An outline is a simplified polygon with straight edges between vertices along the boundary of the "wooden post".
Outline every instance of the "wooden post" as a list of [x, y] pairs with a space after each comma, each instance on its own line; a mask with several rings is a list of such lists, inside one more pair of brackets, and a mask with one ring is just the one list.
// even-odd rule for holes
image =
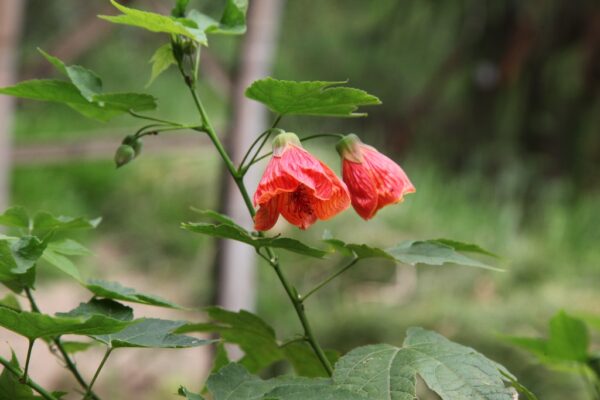
[[[234, 162], [239, 163], [244, 153], [256, 136], [268, 127], [266, 108], [259, 103], [245, 98], [244, 91], [253, 81], [270, 75], [273, 57], [276, 49], [280, 16], [283, 8], [283, 0], [251, 0], [247, 18], [248, 30], [243, 39], [237, 72], [232, 89], [232, 106], [233, 116], [226, 143]], [[253, 249], [247, 245], [232, 241], [223, 241], [219, 246], [216, 265], [217, 271], [217, 301], [219, 305], [232, 310], [246, 309], [251, 310], [255, 309], [256, 287], [255, 271], [256, 267], [256, 256]], [[221, 197], [222, 211], [232, 216], [234, 220], [250, 229], [253, 225], [245, 206], [231, 179], [223, 179], [224, 186]], [[251, 169], [244, 180], [250, 191], [256, 187], [261, 172], [255, 169]]]
[[[0, 0], [0, 87], [8, 86], [15, 83], [17, 75], [16, 66], [17, 62], [18, 46], [22, 23], [25, 0]], [[11, 128], [15, 103], [13, 98], [8, 96], [0, 96], [0, 212], [7, 208], [9, 200], [12, 148]]]

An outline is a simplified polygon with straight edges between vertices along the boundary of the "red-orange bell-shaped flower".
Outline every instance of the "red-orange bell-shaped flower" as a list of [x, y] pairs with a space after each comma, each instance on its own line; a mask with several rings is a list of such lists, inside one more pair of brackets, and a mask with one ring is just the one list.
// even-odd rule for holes
[[387, 205], [403, 201], [403, 195], [415, 192], [415, 188], [401, 167], [392, 160], [379, 152], [374, 147], [364, 144], [354, 133], [346, 136], [338, 143], [336, 147], [342, 159], [342, 171], [343, 179], [350, 192], [353, 208], [363, 219], [368, 220], [375, 216], [378, 210]]
[[346, 186], [335, 174], [330, 168], [306, 151], [295, 134], [286, 132], [276, 136], [273, 142], [273, 156], [269, 162], [254, 195], [254, 204], [258, 209], [254, 222], [256, 231], [264, 231], [273, 227], [280, 214], [290, 223], [302, 229], [306, 229], [318, 220], [327, 220], [350, 206], [350, 198]]

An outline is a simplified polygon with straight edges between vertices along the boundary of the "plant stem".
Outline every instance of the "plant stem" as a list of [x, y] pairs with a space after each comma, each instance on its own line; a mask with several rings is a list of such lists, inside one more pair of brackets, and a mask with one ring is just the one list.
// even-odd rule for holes
[[27, 378], [28, 374], [28, 371], [30, 363], [32, 351], [35, 340], [36, 339], [29, 339], [28, 344], [28, 348], [27, 352], [25, 365], [21, 379], [21, 382], [24, 383]]
[[320, 283], [318, 284], [304, 295], [299, 297], [302, 302], [303, 302], [309, 297], [316, 292], [340, 275], [353, 266], [360, 259], [357, 257], [355, 257], [345, 266], [325, 279]]
[[83, 400], [85, 400], [90, 396], [92, 388], [100, 373], [107, 360], [111, 353], [113, 349], [112, 347], [108, 347], [93, 377], [91, 382], [90, 383], [86, 392], [83, 397]]
[[[69, 356], [67, 352], [61, 342], [60, 337], [53, 338], [53, 342], [56, 346], [60, 352], [65, 362], [66, 366], [78, 382], [86, 392], [89, 392], [89, 396], [94, 400], [101, 400], [94, 392], [89, 389], [89, 386], [78, 370], [75, 364]], [[34, 298], [30, 288], [25, 288], [25, 293], [28, 298], [33, 312], [41, 313]]]
[[[34, 390], [47, 400], [59, 400], [55, 396], [48, 392], [35, 382], [28, 377], [24, 377], [26, 378], [21, 382]], [[21, 379], [22, 375], [20, 371], [16, 368], [7, 360], [1, 357], [0, 358], [0, 364], [2, 364], [6, 370], [13, 374], [16, 378]]]
[[[254, 217], [256, 212], [243, 181], [243, 176], [238, 171], [219, 139], [196, 92], [194, 82], [186, 76], [180, 64], [179, 66], [183, 76], [190, 91], [207, 133], [224, 162], [230, 174], [234, 180], [243, 198], [250, 215]], [[311, 327], [305, 313], [304, 307], [295, 288], [290, 284], [280, 268], [279, 263], [275, 254], [271, 248], [266, 247], [269, 263], [273, 267], [291, 302], [303, 327], [306, 338], [318, 358], [329, 375], [331, 376], [333, 372], [332, 366], [320, 346], [316, 340]]]
[[173, 126], [182, 126], [183, 124], [176, 122], [148, 116], [140, 114], [131, 110], [129, 110], [129, 114], [134, 117], [140, 119], [142, 119], [157, 122]]

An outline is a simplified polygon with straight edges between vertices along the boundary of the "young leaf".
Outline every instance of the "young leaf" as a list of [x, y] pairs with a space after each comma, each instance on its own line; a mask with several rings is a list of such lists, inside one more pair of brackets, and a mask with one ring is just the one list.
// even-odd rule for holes
[[22, 275], [35, 266], [45, 249], [47, 244], [34, 236], [24, 236], [17, 241], [11, 244], [8, 240], [0, 240], [0, 280], [13, 278], [16, 275]]
[[26, 229], [28, 229], [30, 221], [29, 216], [25, 208], [20, 206], [16, 206], [8, 209], [2, 214], [0, 216], [0, 225], [11, 227], [16, 227]]
[[[5, 367], [0, 375], [0, 399], [11, 400], [38, 400], [43, 398], [35, 395], [30, 387], [20, 382], [19, 378], [12, 373]], [[15, 354], [13, 350], [10, 365], [17, 371], [22, 372]]]
[[48, 244], [47, 248], [59, 254], [70, 256], [88, 256], [92, 254], [92, 252], [84, 246], [78, 242], [74, 240], [70, 239], [63, 239], [58, 241], [52, 242]]
[[409, 328], [402, 348], [381, 344], [357, 348], [341, 358], [336, 365], [333, 377], [334, 382], [354, 392], [361, 393], [374, 400], [381, 399], [412, 400], [416, 397], [416, 374], [420, 376], [428, 386], [444, 400], [459, 400], [480, 399], [513, 400], [513, 390], [504, 386], [503, 368], [472, 349], [452, 342], [437, 333], [418, 328]]
[[47, 212], [39, 212], [34, 215], [33, 222], [33, 233], [45, 233], [49, 231], [58, 232], [67, 230], [90, 229], [96, 228], [101, 221], [101, 218], [89, 219], [81, 217], [55, 216]]
[[94, 72], [81, 66], [76, 65], [72, 66], [67, 66], [59, 59], [43, 51], [42, 49], [38, 48], [39, 52], [62, 73], [67, 76], [85, 98], [91, 102], [94, 96], [95, 95], [102, 92], [102, 81]]
[[211, 332], [218, 333], [225, 342], [237, 344], [245, 353], [244, 357], [240, 360], [240, 364], [252, 372], [258, 372], [284, 357], [277, 343], [274, 330], [258, 316], [243, 310], [236, 312], [225, 310], [218, 307], [208, 307], [206, 310], [213, 323], [188, 324], [181, 327], [177, 330], [178, 333], [197, 332]]
[[100, 335], [92, 335], [93, 338], [113, 348], [128, 347], [155, 348], [183, 348], [194, 347], [214, 343], [214, 340], [203, 340], [188, 336], [172, 333], [178, 328], [186, 324], [186, 321], [172, 321], [157, 319], [143, 319], [134, 321], [133, 324], [118, 332], [110, 334]]
[[244, 34], [246, 31], [246, 16], [248, 5], [248, 0], [227, 0], [226, 5], [219, 24], [216, 28], [208, 30], [208, 33], [215, 34], [215, 33], [224, 34]]
[[0, 326], [17, 333], [31, 340], [39, 338], [53, 337], [65, 334], [77, 334], [81, 335], [104, 334], [120, 331], [131, 323], [118, 320], [112, 318], [100, 315], [95, 315], [87, 317], [53, 317], [48, 315], [32, 312], [18, 311], [3, 307], [0, 307]]
[[155, 32], [172, 34], [185, 36], [201, 44], [206, 45], [207, 41], [204, 31], [199, 29], [195, 22], [181, 18], [175, 18], [154, 13], [129, 8], [122, 5], [113, 0], [110, 0], [112, 4], [124, 14], [113, 16], [100, 15], [99, 18], [115, 23], [133, 26], [145, 29], [149, 31]]
[[583, 321], [579, 319], [569, 316], [566, 312], [561, 311], [550, 320], [550, 334], [547, 343], [547, 350], [550, 357], [566, 361], [570, 360], [585, 363], [588, 359], [589, 336], [588, 331]]
[[265, 104], [272, 111], [281, 115], [306, 115], [321, 116], [354, 117], [366, 116], [366, 113], [354, 113], [359, 106], [382, 104], [379, 99], [362, 90], [346, 87], [339, 87], [347, 82], [304, 81], [304, 82], [277, 80], [269, 77], [255, 82], [247, 88], [245, 93], [247, 97]]
[[328, 252], [308, 246], [297, 240], [289, 238], [273, 237], [272, 238], [252, 236], [248, 231], [233, 223], [227, 223], [223, 220], [221, 224], [197, 223], [183, 223], [182, 228], [193, 232], [205, 234], [210, 236], [239, 241], [247, 244], [256, 248], [268, 247], [279, 248], [300, 254], [318, 258], [324, 257]]
[[122, 285], [116, 282], [111, 282], [98, 279], [90, 279], [83, 285], [89, 290], [97, 296], [115, 300], [119, 300], [168, 308], [183, 309], [183, 307], [154, 295], [147, 294], [139, 292], [134, 289], [122, 286]]
[[188, 400], [204, 400], [204, 398], [199, 394], [193, 393], [188, 391], [185, 387], [181, 386], [180, 386], [178, 390], [178, 395], [182, 397], [184, 397]]
[[42, 259], [58, 269], [63, 272], [80, 282], [83, 280], [76, 266], [72, 263], [70, 259], [60, 254], [51, 248], [47, 247], [42, 256]]
[[171, 65], [176, 64], [176, 60], [174, 59], [171, 44], [167, 43], [156, 50], [150, 61], [152, 65], [152, 69], [151, 76], [146, 86], [146, 87], [150, 86], [159, 75], [168, 69]]

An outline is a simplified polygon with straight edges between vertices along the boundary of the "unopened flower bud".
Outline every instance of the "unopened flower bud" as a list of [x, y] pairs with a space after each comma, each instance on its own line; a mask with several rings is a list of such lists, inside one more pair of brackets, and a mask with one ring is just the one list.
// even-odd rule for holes
[[118, 168], [128, 163], [134, 159], [136, 155], [135, 150], [132, 146], [126, 144], [122, 144], [117, 150], [115, 154], [114, 160], [116, 164], [117, 168]]

